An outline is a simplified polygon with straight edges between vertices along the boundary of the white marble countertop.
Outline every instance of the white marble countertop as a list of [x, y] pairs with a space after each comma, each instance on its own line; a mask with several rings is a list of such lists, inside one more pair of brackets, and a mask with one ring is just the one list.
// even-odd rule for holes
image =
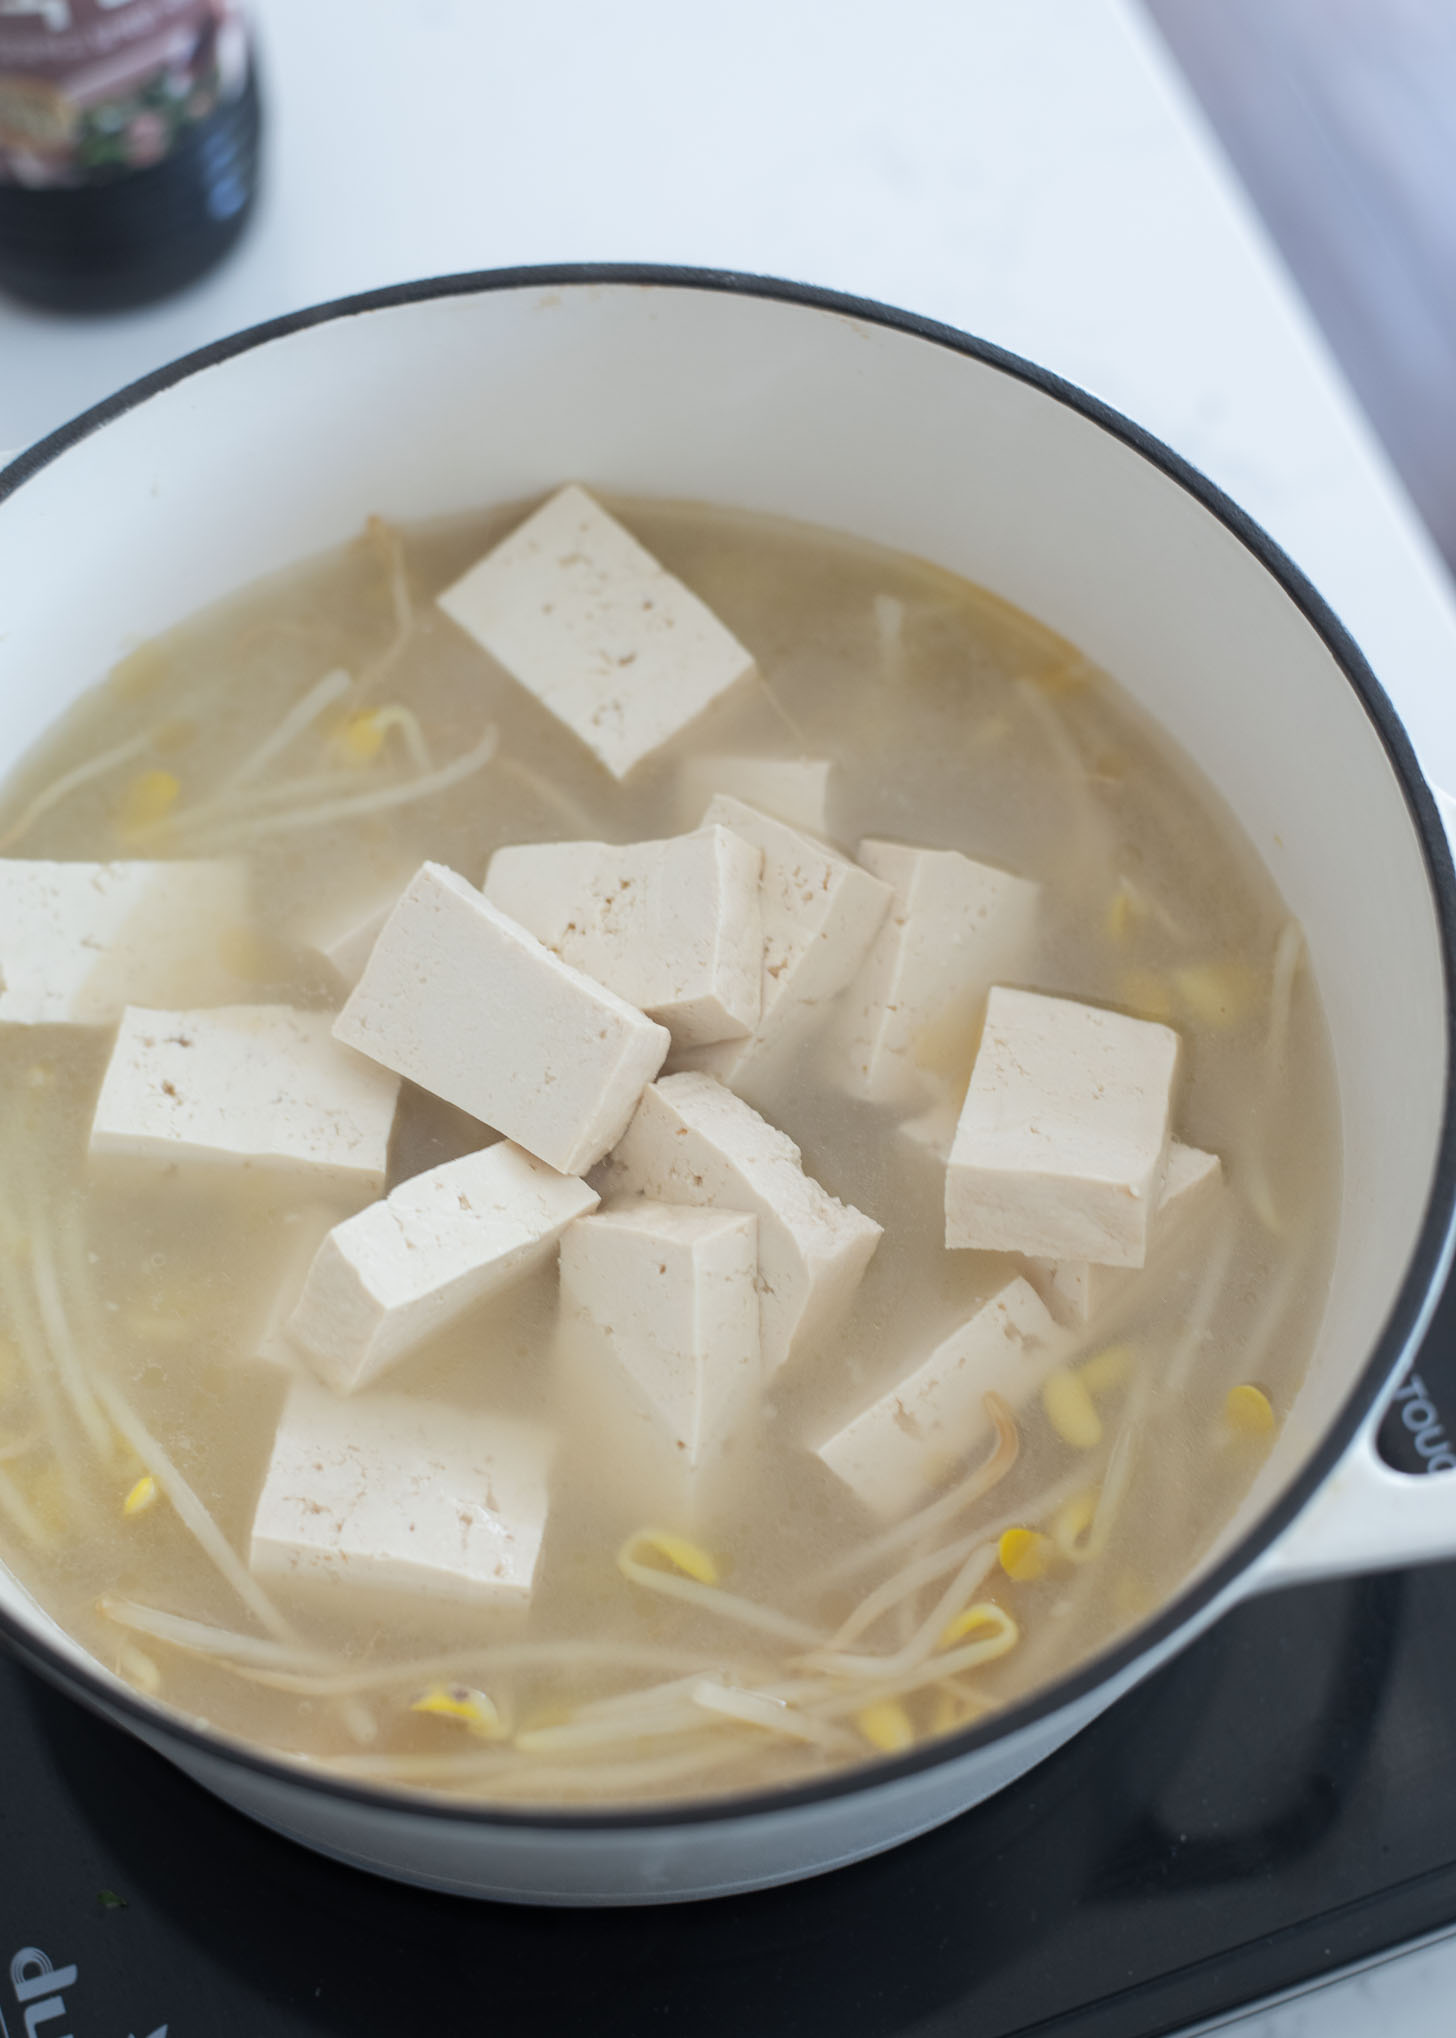
[[[1430, 774], [1456, 787], [1456, 606], [1446, 574], [1134, 0], [818, 0], [739, 0], [728, 10], [664, 0], [557, 0], [537, 7], [483, 7], [478, 0], [254, 0], [264, 40], [270, 122], [265, 199], [246, 246], [217, 276], [160, 310], [74, 323], [0, 306], [0, 446], [25, 444], [131, 377], [222, 333], [308, 302], [433, 271], [590, 259], [674, 261], [778, 273], [892, 301], [963, 326], [1044, 362], [1149, 425], [1239, 499], [1295, 557], [1355, 633], [1405, 718]], [[1456, 1948], [1438, 1944], [1239, 2024], [1250, 2038], [1362, 2038], [1382, 2024], [1408, 2038], [1448, 2038]]]
[[1180, 2038], [1204, 2038], [1205, 2033], [1230, 2031], [1237, 2038], [1380, 2038], [1449, 2038], [1453, 2025], [1452, 1999], [1456, 1988], [1456, 1938], [1441, 1937], [1382, 1958], [1360, 1971], [1303, 1991], [1273, 2006], [1260, 2007], [1183, 2034]]

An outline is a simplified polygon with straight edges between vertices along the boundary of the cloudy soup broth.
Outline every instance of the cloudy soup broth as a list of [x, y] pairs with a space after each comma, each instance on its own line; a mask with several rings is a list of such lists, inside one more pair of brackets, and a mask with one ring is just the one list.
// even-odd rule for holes
[[[356, 541], [217, 605], [129, 655], [28, 756], [0, 800], [0, 1554], [42, 1606], [124, 1681], [194, 1719], [338, 1774], [509, 1803], [611, 1803], [760, 1789], [895, 1755], [991, 1716], [1142, 1622], [1187, 1577], [1248, 1488], [1292, 1402], [1322, 1311], [1340, 1180], [1333, 1060], [1297, 929], [1247, 841], [1190, 761], [1072, 646], [979, 588], [924, 563], [830, 533], [731, 510], [605, 496], [604, 505], [750, 655], [686, 725], [676, 681], [644, 756], [617, 775], [569, 723], [524, 625], [498, 663], [454, 588], [537, 504], [402, 528], [372, 518]], [[611, 1027], [626, 1041], [612, 1096], [571, 1149], [534, 1131], [546, 1084], [571, 1104]], [[638, 1006], [689, 934], [737, 986], [657, 1029]], [[617, 740], [662, 672], [619, 613], [605, 622]], [[514, 971], [603, 1023], [546, 1042], [534, 990], [491, 974], [505, 941]], [[410, 1276], [456, 1256], [412, 1304], [363, 1294], [386, 1246]], [[460, 1043], [436, 1094], [429, 1042], [396, 1051], [420, 1012]], [[415, 1181], [350, 1258], [335, 1229]], [[617, 609], [675, 600], [674, 583], [627, 576]], [[522, 602], [549, 635], [555, 607], [518, 559]], [[505, 845], [609, 845], [492, 865]], [[610, 852], [698, 832], [694, 852]]]

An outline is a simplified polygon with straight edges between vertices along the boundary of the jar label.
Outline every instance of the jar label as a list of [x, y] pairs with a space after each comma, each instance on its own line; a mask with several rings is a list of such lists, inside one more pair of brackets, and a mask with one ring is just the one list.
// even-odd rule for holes
[[85, 183], [148, 167], [165, 157], [187, 130], [241, 93], [248, 79], [248, 37], [237, 0], [0, 0], [0, 180], [36, 187]]

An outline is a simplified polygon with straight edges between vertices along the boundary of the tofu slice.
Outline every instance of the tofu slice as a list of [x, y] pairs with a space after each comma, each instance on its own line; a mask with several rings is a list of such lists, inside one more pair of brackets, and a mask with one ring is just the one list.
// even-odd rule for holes
[[726, 828], [714, 827], [664, 840], [617, 846], [586, 841], [508, 846], [494, 852], [483, 887], [485, 898], [526, 928], [555, 953], [669, 1029], [677, 1048], [748, 1035], [759, 1019], [762, 940], [759, 888], [762, 853]]
[[114, 1026], [126, 1005], [199, 1006], [237, 996], [238, 980], [223, 964], [220, 937], [248, 917], [247, 873], [242, 863], [224, 860], [177, 861], [53, 862], [0, 859], [0, 1024]]
[[1028, 1281], [1017, 1276], [947, 1337], [917, 1367], [816, 1448], [817, 1457], [875, 1513], [890, 1518], [912, 1508], [991, 1435], [984, 1395], [996, 1391], [1014, 1408], [1033, 1395], [1060, 1357], [1066, 1340]]
[[755, 1401], [760, 1374], [757, 1218], [750, 1214], [639, 1201], [581, 1219], [563, 1237], [560, 1268], [562, 1329], [600, 1351], [604, 1363], [618, 1365], [640, 1388], [667, 1439], [693, 1472], [729, 1439]]
[[597, 1207], [598, 1195], [578, 1178], [563, 1176], [506, 1140], [414, 1176], [381, 1200], [334, 1226], [320, 1246], [286, 1326], [287, 1335], [306, 1355], [319, 1379], [342, 1394], [361, 1387], [489, 1296], [520, 1280], [551, 1258], [567, 1226]]
[[[1217, 1201], [1223, 1173], [1218, 1156], [1171, 1141], [1165, 1170], [1152, 1221], [1147, 1264], [1151, 1268], [1191, 1225], [1203, 1221]], [[1057, 1321], [1074, 1328], [1085, 1327], [1113, 1301], [1129, 1280], [1129, 1271], [1085, 1261], [1029, 1260], [1029, 1277]]]
[[760, 894], [763, 934], [760, 1022], [748, 1039], [690, 1050], [682, 1059], [689, 1067], [710, 1073], [746, 1097], [759, 1100], [786, 1059], [826, 1016], [828, 1005], [857, 974], [893, 901], [891, 887], [823, 844], [724, 794], [710, 801], [701, 825], [726, 827], [763, 852]]
[[616, 1197], [634, 1195], [665, 1203], [746, 1212], [758, 1217], [760, 1339], [764, 1374], [769, 1376], [784, 1364], [795, 1347], [812, 1341], [848, 1306], [882, 1234], [882, 1227], [857, 1209], [839, 1202], [803, 1171], [800, 1150], [790, 1139], [712, 1077], [688, 1070], [663, 1078], [646, 1092], [627, 1131], [603, 1173], [604, 1192]]
[[678, 778], [678, 813], [682, 827], [692, 828], [713, 795], [727, 794], [788, 826], [821, 837], [827, 837], [833, 766], [823, 759], [793, 759], [748, 755], [706, 755], [685, 759]]
[[582, 741], [617, 779], [687, 727], [710, 705], [755, 673], [753, 657], [690, 590], [663, 569], [626, 529], [578, 486], [564, 487], [437, 599], [445, 612]]
[[1168, 1027], [1071, 1000], [996, 986], [990, 992], [983, 1034], [949, 1159], [945, 1186], [946, 1244], [1054, 1259], [1083, 1259], [1125, 1267], [1142, 1267], [1169, 1144], [1172, 1090], [1180, 1038]]
[[250, 1561], [255, 1574], [292, 1583], [402, 1591], [487, 1605], [522, 1605], [530, 1599], [548, 1508], [550, 1434], [528, 1423], [384, 1393], [345, 1401], [310, 1379], [298, 1379], [288, 1391], [252, 1526]]
[[616, 1142], [670, 1047], [670, 1034], [618, 996], [561, 960], [454, 871], [426, 862], [404, 890], [334, 1026], [336, 1038], [463, 1109], [565, 1175], [584, 1173]]
[[272, 1004], [183, 1011], [125, 1010], [95, 1108], [90, 1137], [90, 1154], [180, 1169], [260, 1169], [285, 1179], [299, 1194], [366, 1201], [382, 1192], [399, 1079], [331, 1038], [332, 1015]]
[[916, 1056], [929, 1029], [941, 1029], [948, 1017], [963, 1016], [968, 1054], [990, 986], [1027, 975], [1034, 955], [1040, 886], [952, 851], [936, 851], [867, 838], [859, 844], [858, 862], [893, 889], [894, 901], [861, 968], [845, 994], [836, 1018], [833, 1060], [839, 1078], [853, 1095], [874, 1103], [905, 1104], [929, 1094], [931, 1085]]

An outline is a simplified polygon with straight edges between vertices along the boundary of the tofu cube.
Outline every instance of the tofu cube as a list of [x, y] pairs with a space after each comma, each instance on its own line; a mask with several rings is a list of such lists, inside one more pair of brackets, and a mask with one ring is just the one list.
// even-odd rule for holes
[[482, 1605], [522, 1605], [530, 1599], [547, 1514], [552, 1438], [533, 1424], [384, 1393], [346, 1401], [305, 1377], [288, 1391], [252, 1527], [250, 1563], [257, 1576], [302, 1585], [349, 1586], [456, 1599]]
[[828, 760], [745, 755], [706, 755], [685, 759], [679, 775], [677, 807], [681, 826], [694, 827], [707, 802], [716, 794], [727, 794], [788, 826], [822, 838], [828, 835], [829, 802], [833, 768]]
[[408, 881], [410, 873], [404, 872], [380, 881], [365, 891], [311, 905], [294, 917], [286, 933], [291, 944], [329, 968], [348, 991], [357, 983], [376, 941]]
[[90, 1137], [90, 1154], [156, 1164], [168, 1169], [260, 1169], [285, 1178], [299, 1193], [366, 1201], [382, 1192], [398, 1089], [398, 1078], [331, 1038], [332, 1015], [270, 1004], [183, 1011], [125, 1010], [95, 1108]]
[[948, 1019], [964, 1020], [967, 1058], [990, 986], [1027, 975], [1034, 952], [1040, 886], [954, 852], [920, 849], [884, 841], [863, 840], [857, 854], [863, 867], [893, 888], [894, 901], [861, 968], [842, 999], [835, 1023], [834, 1065], [850, 1093], [872, 1103], [905, 1104], [929, 1093], [931, 1084], [916, 1059], [929, 1033], [942, 1031]]
[[336, 1205], [310, 1204], [287, 1213], [279, 1224], [279, 1255], [275, 1282], [267, 1296], [265, 1309], [241, 1356], [293, 1373], [304, 1371], [304, 1357], [287, 1333], [287, 1321], [297, 1303], [317, 1251], [341, 1215]]
[[943, 1172], [948, 1160], [963, 1103], [963, 1095], [940, 1077], [933, 1077], [930, 1088], [931, 1102], [915, 1116], [902, 1120], [896, 1127], [897, 1138], [914, 1154], [938, 1163]]
[[626, 1133], [603, 1172], [604, 1187], [611, 1196], [641, 1196], [657, 1202], [753, 1213], [758, 1219], [760, 1340], [764, 1375], [775, 1373], [796, 1346], [812, 1342], [848, 1306], [882, 1234], [882, 1227], [858, 1210], [839, 1202], [803, 1171], [799, 1147], [711, 1077], [689, 1070], [664, 1078], [647, 1090]]
[[725, 828], [715, 827], [669, 839], [622, 846], [580, 841], [512, 846], [494, 852], [483, 888], [485, 897], [559, 956], [668, 1028], [677, 1048], [748, 1035], [759, 1018], [762, 935], [759, 894], [762, 853]]
[[875, 1513], [892, 1518], [919, 1503], [989, 1437], [991, 1425], [985, 1407], [985, 1395], [994, 1390], [1015, 1409], [1034, 1393], [1062, 1355], [1066, 1341], [1029, 1282], [1017, 1276], [933, 1349], [923, 1362], [816, 1448], [817, 1457]]
[[650, 1521], [710, 1537], [729, 1513], [738, 1515], [758, 1473], [760, 1380], [746, 1386], [742, 1403], [693, 1464], [639, 1380], [623, 1368], [599, 1325], [581, 1313], [560, 1313], [550, 1357], [557, 1406], [563, 1411], [557, 1472], [558, 1489], [601, 1524], [604, 1537], [620, 1537]]
[[627, 530], [574, 484], [558, 492], [438, 598], [445, 612], [593, 751], [609, 772], [619, 779], [755, 672], [753, 657], [690, 590], [664, 570]]
[[0, 859], [0, 1024], [114, 1026], [126, 1005], [199, 1006], [237, 996], [238, 980], [224, 965], [220, 937], [248, 919], [246, 867], [231, 861], [46, 862]]
[[562, 1241], [560, 1272], [562, 1333], [584, 1337], [637, 1384], [665, 1434], [693, 1472], [730, 1437], [754, 1399], [760, 1376], [757, 1218], [749, 1214], [638, 1201], [583, 1219], [571, 1227]]
[[634, 1007], [561, 960], [454, 871], [428, 862], [413, 877], [379, 936], [358, 983], [335, 1021], [335, 1037], [474, 1116], [565, 1175], [583, 1173], [616, 1142], [668, 1051], [670, 1035]]
[[1176, 1237], [1185, 1225], [1205, 1214], [1216, 1201], [1222, 1182], [1222, 1167], [1218, 1156], [1173, 1140], [1170, 1145], [1154, 1219], [1153, 1249], [1159, 1249]]
[[352, 1393], [473, 1307], [550, 1260], [566, 1227], [595, 1208], [599, 1198], [583, 1181], [559, 1174], [506, 1140], [415, 1176], [375, 1203], [335, 1226], [320, 1246], [286, 1327], [290, 1340], [304, 1351], [319, 1378], [340, 1393]]
[[[1153, 1267], [1188, 1228], [1206, 1216], [1217, 1200], [1223, 1174], [1218, 1156], [1172, 1141], [1152, 1222], [1147, 1265]], [[1083, 1261], [1030, 1260], [1029, 1277], [1058, 1321], [1071, 1327], [1083, 1328], [1105, 1309], [1125, 1287], [1130, 1277], [1129, 1270]]]
[[945, 1187], [946, 1245], [1058, 1259], [1084, 1259], [1132, 1268], [1143, 1265], [1169, 1141], [1172, 1089], [1179, 1053], [1179, 1035], [1164, 1026], [1066, 999], [996, 986], [990, 992], [982, 1039], [950, 1154]]
[[694, 1069], [710, 1073], [746, 1097], [759, 1098], [790, 1055], [826, 1016], [828, 1006], [859, 971], [893, 900], [891, 887], [824, 845], [725, 794], [711, 800], [701, 825], [726, 827], [763, 852], [760, 894], [763, 934], [760, 1020], [749, 1039], [690, 1050], [682, 1059]]

